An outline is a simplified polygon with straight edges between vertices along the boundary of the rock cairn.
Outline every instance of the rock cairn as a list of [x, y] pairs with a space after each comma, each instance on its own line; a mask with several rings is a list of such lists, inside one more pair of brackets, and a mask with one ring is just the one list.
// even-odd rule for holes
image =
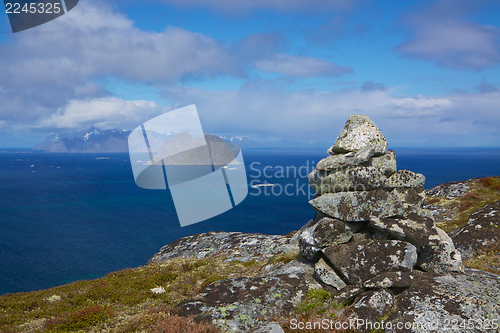
[[317, 196], [309, 202], [317, 212], [316, 218], [308, 222], [297, 234], [301, 253], [306, 258], [315, 262], [314, 274], [317, 280], [325, 286], [341, 291], [356, 287], [378, 289], [407, 287], [412, 283], [414, 267], [421, 270], [441, 274], [451, 271], [462, 271], [462, 264], [460, 254], [447, 234], [435, 225], [432, 216], [421, 207], [425, 198], [424, 175], [405, 170], [397, 170], [395, 152], [387, 149], [387, 141], [377, 126], [367, 116], [353, 115], [348, 120], [333, 146], [328, 149], [329, 156], [321, 160], [308, 179]]

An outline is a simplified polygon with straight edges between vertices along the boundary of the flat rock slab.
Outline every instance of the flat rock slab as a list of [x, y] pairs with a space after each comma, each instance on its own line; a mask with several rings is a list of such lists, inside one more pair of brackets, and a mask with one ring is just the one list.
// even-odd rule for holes
[[247, 278], [243, 277], [219, 281], [213, 283], [204, 288], [196, 299], [181, 302], [172, 312], [181, 316], [195, 316], [196, 320], [212, 322], [224, 330], [235, 331], [249, 331], [254, 330], [256, 326], [264, 325], [273, 318], [281, 315], [286, 316], [295, 311], [295, 307], [307, 293], [308, 289], [300, 278], [291, 278], [286, 276]]
[[316, 167], [317, 170], [332, 171], [336, 171], [350, 167], [357, 166], [366, 162], [370, 160], [374, 153], [373, 149], [369, 148], [365, 148], [356, 152], [352, 152], [344, 154], [339, 154], [331, 155], [319, 161]]
[[[500, 276], [478, 270], [466, 269], [464, 273], [458, 273], [439, 275], [415, 271], [415, 277], [410, 287], [396, 296], [394, 307], [386, 321], [393, 323], [393, 329], [384, 332], [494, 332], [498, 329], [491, 329], [492, 320], [500, 321]], [[409, 329], [396, 329], [397, 322], [412, 323], [413, 327]], [[490, 325], [489, 330], [485, 325], [488, 321]], [[471, 326], [468, 326], [470, 320]]]
[[376, 230], [387, 234], [396, 239], [407, 241], [418, 247], [426, 245], [437, 245], [441, 239], [437, 231], [433, 220], [429, 218], [420, 216], [416, 214], [409, 214], [408, 218], [404, 219], [394, 218], [382, 218], [372, 217], [367, 226], [369, 229]]
[[318, 170], [311, 172], [308, 178], [310, 185], [317, 195], [320, 195], [324, 193], [331, 193], [353, 191], [367, 191], [385, 187], [387, 180], [386, 176], [377, 168], [372, 166], [357, 166], [333, 172], [329, 172]]
[[419, 173], [415, 173], [411, 171], [407, 170], [400, 170], [388, 177], [385, 183], [385, 188], [409, 187], [424, 187], [426, 179], [424, 175]]
[[365, 191], [330, 193], [324, 194], [316, 198], [309, 201], [315, 210], [319, 211], [329, 216], [349, 222], [354, 222], [367, 221], [373, 216], [382, 218], [396, 216], [405, 216], [408, 212], [408, 206], [413, 206], [417, 207], [422, 204], [425, 198], [425, 192], [423, 188], [397, 188], [391, 191], [386, 191], [381, 189], [377, 189], [372, 191]]
[[271, 235], [255, 234], [236, 232], [210, 232], [181, 238], [161, 248], [147, 263], [163, 262], [173, 258], [187, 258], [192, 257], [201, 258], [205, 258], [217, 255], [223, 255], [227, 256], [229, 260], [233, 259], [241, 261], [262, 260], [266, 260], [279, 254], [285, 253], [289, 251], [298, 251], [298, 245], [291, 245], [291, 238], [279, 235]]
[[346, 244], [331, 246], [324, 249], [323, 252], [331, 265], [340, 275], [342, 279], [350, 284], [361, 284], [373, 277], [387, 271], [412, 271], [417, 262], [417, 249], [411, 244], [403, 241], [391, 240], [387, 241], [381, 240], [364, 240], [366, 241], [352, 242]]
[[470, 215], [469, 219], [466, 225], [457, 232], [452, 239], [455, 243], [455, 247], [461, 252], [463, 259], [471, 259], [478, 255], [481, 251], [487, 249], [489, 246], [500, 245], [500, 200], [491, 204], [485, 206], [481, 209]]
[[386, 139], [378, 127], [374, 124], [372, 120], [366, 116], [362, 115], [352, 115], [347, 121], [344, 127], [341, 131], [335, 143], [328, 151], [329, 154], [340, 153], [355, 152], [365, 148], [372, 148], [376, 154], [381, 154], [385, 153], [388, 145]]

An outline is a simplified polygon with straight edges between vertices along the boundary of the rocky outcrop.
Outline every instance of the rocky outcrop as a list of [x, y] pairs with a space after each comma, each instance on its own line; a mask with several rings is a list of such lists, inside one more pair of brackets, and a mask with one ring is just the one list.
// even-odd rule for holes
[[204, 288], [197, 299], [185, 301], [178, 305], [174, 312], [179, 315], [189, 315], [196, 316], [198, 320], [205, 320], [216, 324], [224, 330], [235, 331], [253, 331], [260, 326], [264, 326], [267, 322], [262, 318], [271, 318], [286, 313], [292, 312], [296, 306], [307, 292], [307, 286], [299, 276], [290, 277], [286, 275], [276, 277], [272, 276], [268, 277], [247, 278], [243, 277], [215, 282]]
[[163, 247], [147, 263], [163, 262], [173, 258], [186, 258], [190, 257], [205, 258], [218, 255], [224, 255], [229, 260], [236, 260], [246, 262], [254, 260], [266, 260], [280, 254], [297, 251], [297, 244], [292, 244], [289, 237], [277, 235], [247, 234], [239, 232], [211, 232], [184, 237]]
[[[328, 150], [329, 156], [320, 161], [309, 177], [310, 184], [318, 192], [310, 202], [317, 215], [291, 237], [233, 233], [209, 233], [184, 238], [164, 247], [149, 262], [161, 262], [175, 257], [194, 256], [201, 258], [223, 255], [226, 261], [267, 261], [257, 275], [217, 281], [203, 288], [197, 297], [180, 303], [173, 311], [181, 315], [194, 315], [196, 319], [209, 321], [228, 331], [261, 332], [282, 332], [281, 327], [273, 320], [294, 316], [296, 309], [305, 303], [311, 291], [320, 290], [329, 296], [321, 306], [326, 310], [331, 304], [350, 305], [349, 318], [363, 324], [385, 322], [384, 332], [443, 332], [454, 329], [451, 325], [467, 322], [463, 332], [487, 332], [486, 323], [500, 320], [500, 276], [462, 267], [461, 251], [465, 257], [475, 252], [476, 244], [497, 244], [498, 240], [500, 202], [485, 207], [470, 218], [469, 223], [452, 237], [435, 225], [434, 215], [423, 207], [427, 195], [424, 190], [425, 176], [406, 170], [397, 170], [395, 153], [387, 148], [387, 141], [375, 124], [366, 116], [354, 116], [349, 119], [334, 145]], [[436, 188], [427, 193], [441, 197], [453, 197], [465, 191], [463, 183], [455, 186]], [[361, 331], [377, 330], [362, 326], [356, 328]], [[480, 242], [468, 240], [469, 235], [480, 238]], [[276, 258], [292, 255], [288, 260], [276, 260]]]
[[[365, 237], [363, 232], [356, 232], [348, 243], [353, 252], [336, 256], [347, 262], [338, 264], [356, 284], [347, 284], [341, 277], [343, 273], [332, 267], [326, 258], [319, 259], [315, 264], [303, 258], [286, 262], [271, 262], [254, 278], [240, 277], [213, 282], [201, 290], [197, 297], [181, 302], [171, 312], [183, 316], [194, 316], [196, 320], [214, 323], [227, 332], [284, 332], [279, 324], [275, 322], [276, 317], [293, 318], [296, 314], [296, 309], [305, 299], [309, 291], [323, 288], [329, 291], [331, 296], [326, 300], [325, 307], [329, 304], [351, 304], [348, 319], [359, 323], [359, 331], [370, 331], [365, 325], [380, 323], [383, 317], [385, 332], [447, 332], [452, 325], [473, 322], [472, 328], [456, 329], [461, 332], [490, 332], [493, 319], [497, 322], [500, 318], [500, 276], [467, 268], [461, 272], [452, 272], [439, 274], [412, 269], [416, 255], [414, 246], [404, 241], [375, 241]], [[217, 241], [210, 246], [211, 254], [205, 253], [203, 257], [219, 256], [226, 251], [229, 255], [229, 260], [239, 258], [232, 249], [238, 249], [239, 253], [253, 253], [252, 257], [259, 257], [269, 243], [275, 241], [279, 244], [285, 244], [284, 252], [274, 251], [276, 256], [287, 254], [294, 241], [286, 236], [267, 236], [255, 234], [234, 233], [228, 242], [219, 242], [229, 234], [222, 232], [185, 237], [165, 247], [162, 256], [156, 256], [156, 262], [168, 261], [167, 258], [197, 256], [196, 251], [189, 251], [182, 255], [182, 251], [192, 240]], [[397, 249], [389, 245], [385, 246], [386, 242], [395, 243], [398, 249], [393, 253], [394, 261], [379, 263], [376, 255], [385, 256], [382, 248], [393, 251]], [[167, 248], [174, 251], [172, 256], [165, 256]], [[408, 323], [409, 327], [398, 328], [399, 323]], [[358, 275], [364, 272], [363, 277], [355, 278], [351, 271]], [[335, 251], [329, 250], [330, 255], [336, 255]], [[261, 258], [269, 258], [266, 252]]]
[[485, 206], [471, 215], [466, 225], [455, 233], [452, 239], [455, 243], [463, 258], [466, 259], [472, 259], [489, 247], [495, 247], [500, 251], [500, 201]]

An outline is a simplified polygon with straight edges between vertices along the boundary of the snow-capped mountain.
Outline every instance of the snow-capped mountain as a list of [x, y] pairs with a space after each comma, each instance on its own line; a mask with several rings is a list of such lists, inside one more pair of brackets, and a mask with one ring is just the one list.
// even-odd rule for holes
[[128, 152], [128, 143], [127, 141], [130, 131], [122, 130], [101, 130], [92, 126], [91, 128], [81, 131], [65, 134], [52, 133], [45, 141], [36, 145], [32, 150], [41, 150], [53, 152]]
[[229, 137], [231, 136], [220, 136], [220, 138], [227, 142], [230, 142], [235, 144], [242, 148], [260, 147], [264, 146], [261, 143], [254, 140], [249, 139], [245, 137], [239, 136]]

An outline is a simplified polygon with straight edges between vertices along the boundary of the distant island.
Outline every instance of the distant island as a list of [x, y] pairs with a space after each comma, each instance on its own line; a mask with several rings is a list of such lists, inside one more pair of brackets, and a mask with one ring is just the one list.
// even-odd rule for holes
[[[90, 128], [85, 130], [64, 134], [53, 133], [42, 142], [36, 145], [31, 149], [34, 151], [59, 152], [72, 152], [76, 153], [83, 152], [95, 153], [108, 152], [128, 152], [128, 137], [131, 131], [118, 129], [108, 130], [102, 130], [91, 126]], [[245, 148], [254, 147], [262, 147], [262, 143], [240, 136], [234, 137], [222, 136], [221, 139]], [[178, 133], [161, 134], [157, 133], [153, 133], [154, 137], [164, 141], [174, 138]]]
[[[53, 133], [42, 142], [35, 145], [32, 149], [33, 151], [87, 153], [120, 152], [128, 152], [128, 137], [131, 131], [122, 129], [102, 130], [95, 127], [91, 127], [87, 129], [70, 133]], [[329, 145], [325, 142], [299, 142], [283, 140], [262, 143], [243, 136], [218, 136], [226, 142], [232, 143], [242, 148], [257, 148], [276, 147], [280, 148], [299, 147], [326, 147]], [[153, 133], [154, 136], [163, 141], [171, 139], [181, 133], [171, 133], [165, 134]]]
[[101, 130], [92, 126], [91, 128], [82, 131], [65, 134], [54, 133], [48, 137], [42, 142], [36, 145], [31, 149], [34, 151], [61, 152], [72, 152], [76, 153], [81, 152], [128, 152], [128, 142], [127, 142], [130, 131], [122, 130]]

